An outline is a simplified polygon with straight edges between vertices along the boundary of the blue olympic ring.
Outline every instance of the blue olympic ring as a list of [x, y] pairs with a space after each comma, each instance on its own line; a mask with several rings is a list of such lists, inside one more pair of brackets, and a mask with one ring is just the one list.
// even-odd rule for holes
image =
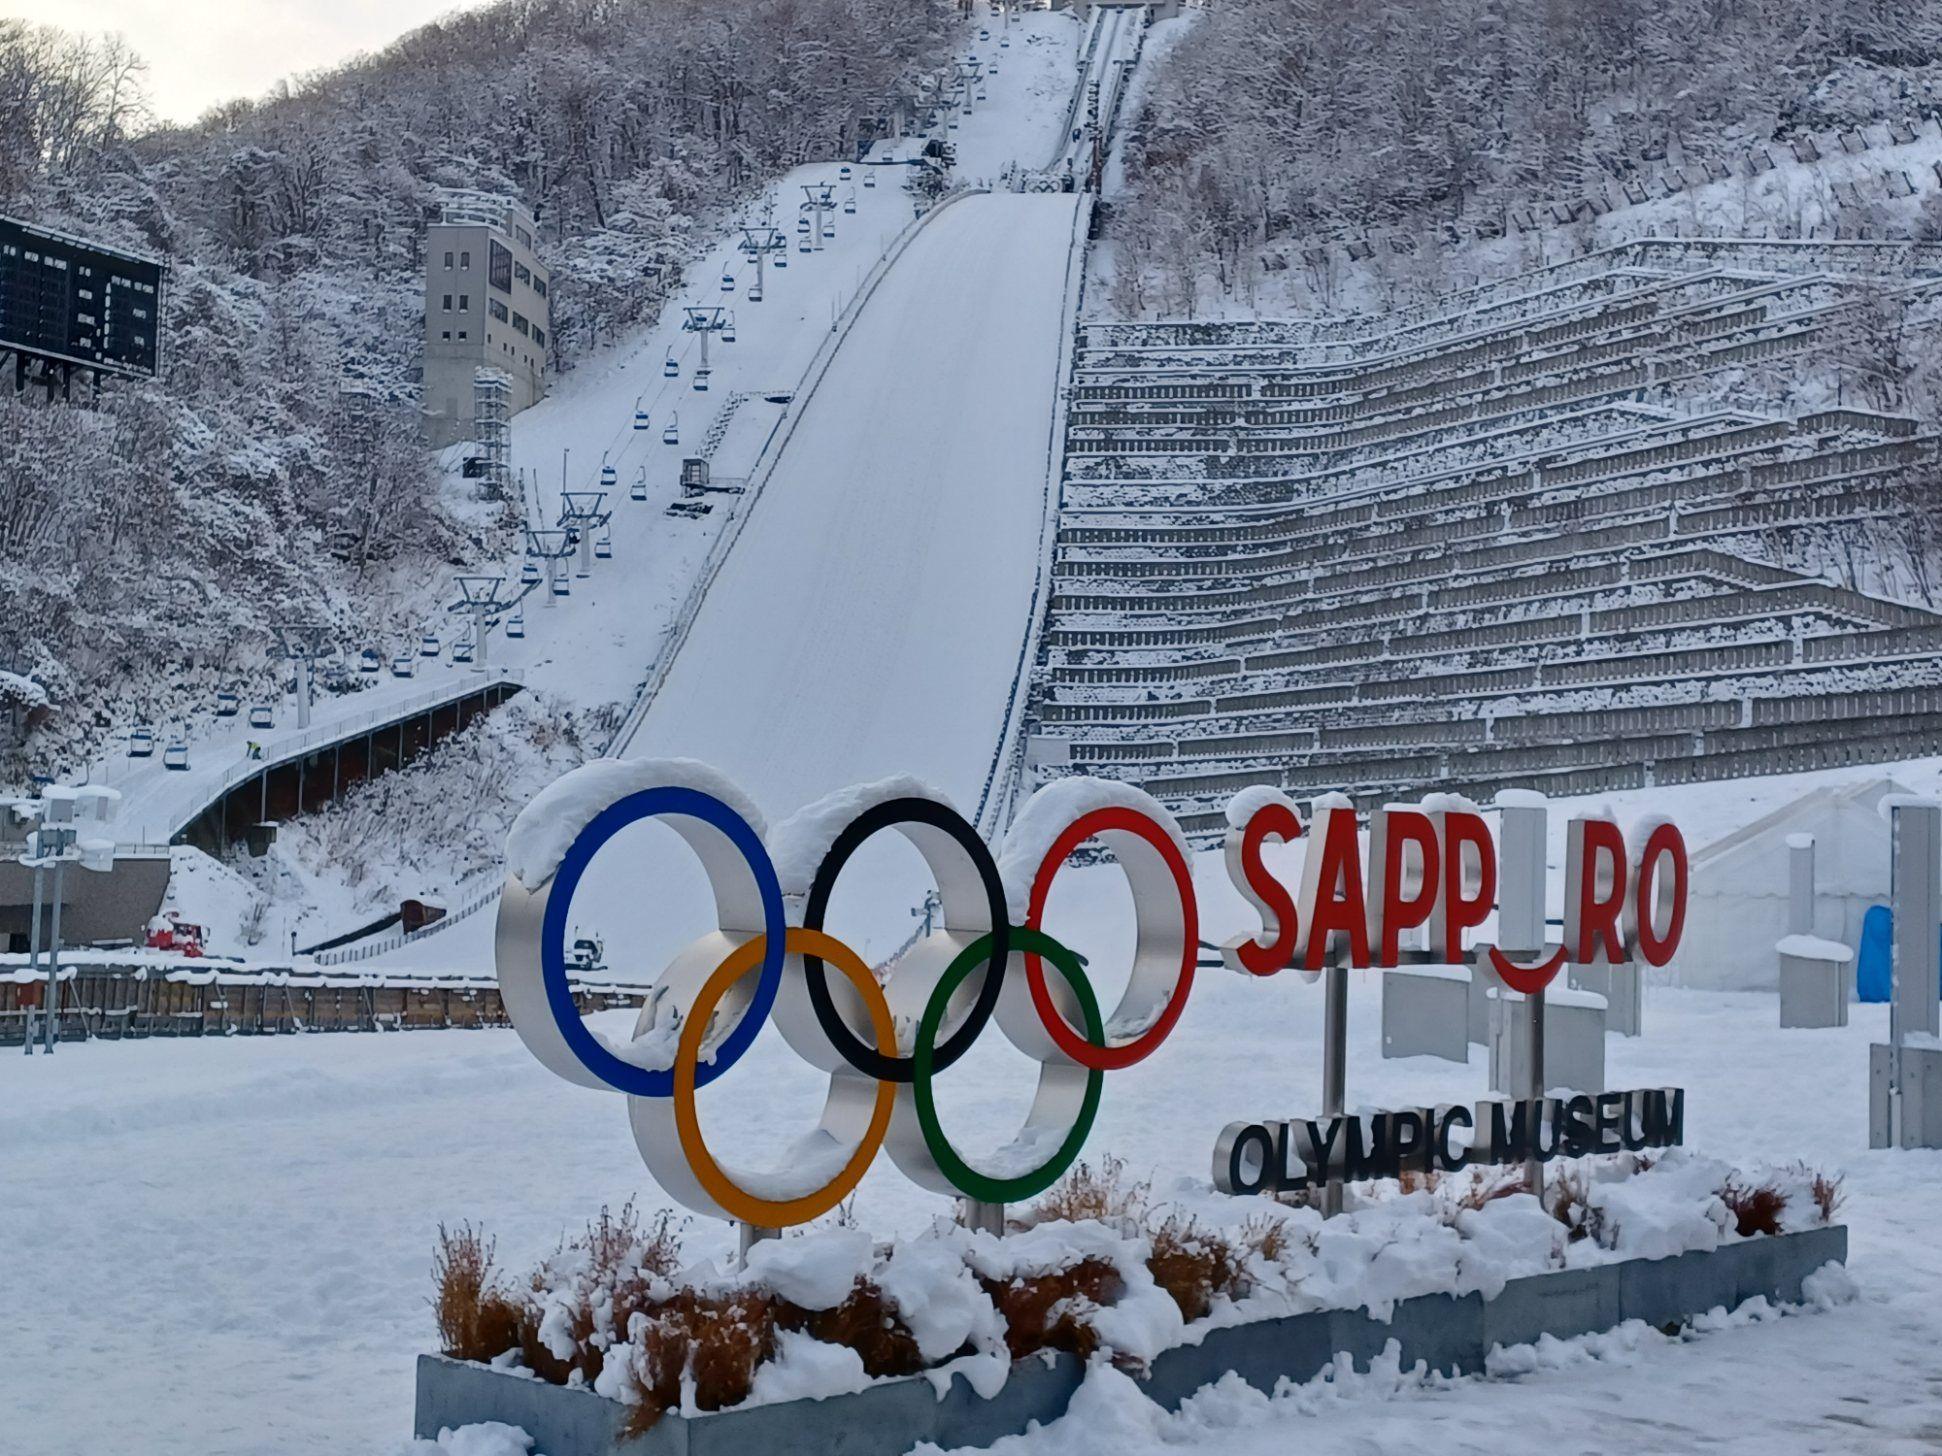
[[562, 1038], [589, 1071], [619, 1091], [642, 1097], [669, 1098], [674, 1090], [674, 1068], [659, 1070], [638, 1067], [614, 1055], [589, 1029], [581, 1017], [568, 984], [565, 951], [570, 906], [577, 883], [598, 851], [619, 831], [644, 819], [673, 814], [693, 818], [720, 831], [741, 852], [755, 879], [762, 904], [766, 942], [752, 1002], [710, 1060], [697, 1069], [696, 1087], [708, 1085], [744, 1055], [768, 1018], [779, 991], [786, 952], [787, 926], [781, 888], [774, 864], [756, 831], [728, 804], [705, 792], [680, 786], [660, 786], [633, 793], [607, 806], [580, 832], [560, 862], [547, 902], [541, 937], [541, 967], [547, 1002]]

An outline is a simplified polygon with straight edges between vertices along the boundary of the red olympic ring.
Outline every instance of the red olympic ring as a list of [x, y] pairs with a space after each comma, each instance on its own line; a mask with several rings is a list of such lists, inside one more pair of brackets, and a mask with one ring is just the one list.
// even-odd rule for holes
[[1028, 951], [1023, 955], [1032, 1001], [1045, 1028], [1057, 1047], [1075, 1063], [1092, 1070], [1115, 1070], [1135, 1064], [1151, 1054], [1164, 1041], [1183, 1012], [1192, 986], [1198, 951], [1197, 905], [1189, 864], [1172, 837], [1150, 817], [1131, 808], [1110, 806], [1092, 810], [1075, 819], [1055, 840], [1038, 867], [1032, 883], [1025, 924], [1030, 929], [1043, 934], [1043, 915], [1053, 880], [1067, 858], [1085, 842], [1103, 832], [1124, 832], [1136, 836], [1155, 850], [1170, 873], [1181, 905], [1183, 950], [1178, 976], [1169, 1000], [1157, 1019], [1134, 1040], [1117, 1046], [1094, 1044], [1073, 1029], [1054, 1001], [1040, 956]]

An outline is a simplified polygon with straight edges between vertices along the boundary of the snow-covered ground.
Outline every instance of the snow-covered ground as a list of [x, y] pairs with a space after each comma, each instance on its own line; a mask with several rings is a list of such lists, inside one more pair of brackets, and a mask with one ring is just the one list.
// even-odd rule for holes
[[[438, 1222], [484, 1221], [510, 1269], [530, 1268], [603, 1203], [663, 1201], [639, 1165], [621, 1099], [569, 1086], [536, 1064], [510, 1031], [71, 1046], [52, 1059], [0, 1058], [0, 1239], [12, 1252], [0, 1346], [12, 1452], [363, 1453], [392, 1451], [409, 1429], [413, 1356], [431, 1344], [429, 1260]], [[1452, 1449], [1507, 1452], [1691, 1450], [1699, 1432], [1749, 1451], [1917, 1450], [1935, 1411], [1933, 1349], [1942, 1335], [1942, 1256], [1931, 1227], [1942, 1154], [1866, 1150], [1866, 1044], [1885, 1033], [1885, 1007], [1859, 1006], [1847, 1030], [1781, 1032], [1770, 997], [1666, 990], [1648, 995], [1646, 1037], [1609, 1044], [1613, 1086], [1685, 1085], [1689, 1141], [1733, 1160], [1802, 1158], [1846, 1174], [1857, 1303], [1827, 1314], [1706, 1333], [1681, 1348], [1642, 1338], [1550, 1353], [1514, 1390], [1473, 1380], [1444, 1391], [1374, 1378], [1249, 1412], [1236, 1441], [1367, 1452], [1417, 1443], [1426, 1421], [1454, 1431]], [[1320, 1085], [1320, 990], [1289, 975], [1259, 983], [1204, 972], [1174, 1037], [1147, 1063], [1109, 1075], [1092, 1149], [1121, 1154], [1164, 1195], [1182, 1178], [1205, 1185], [1213, 1139], [1226, 1121], [1311, 1108]], [[743, 1137], [749, 1163], [775, 1156], [820, 1108], [820, 1080], [771, 1035], [701, 1099], [709, 1135]], [[1385, 1107], [1474, 1098], [1486, 1092], [1481, 1052], [1469, 1064], [1379, 1060], [1376, 986], [1367, 981], [1353, 990], [1350, 1100]], [[948, 1128], [974, 1151], [1024, 1108], [1029, 1065], [990, 1036], [940, 1087]], [[881, 1161], [861, 1185], [856, 1217], [880, 1235], [917, 1227], [946, 1209]], [[1211, 1438], [1193, 1426], [1138, 1418], [1117, 1431], [1119, 1451]], [[1064, 906], [1060, 933], [1113, 939], [1117, 921]], [[698, 1221], [687, 1232], [692, 1255], [726, 1255], [729, 1230]], [[1076, 872], [1074, 881], [1104, 880], [1099, 903], [1115, 898], [1107, 870]], [[1048, 1453], [1082, 1437], [1071, 1430], [1035, 1443]]]

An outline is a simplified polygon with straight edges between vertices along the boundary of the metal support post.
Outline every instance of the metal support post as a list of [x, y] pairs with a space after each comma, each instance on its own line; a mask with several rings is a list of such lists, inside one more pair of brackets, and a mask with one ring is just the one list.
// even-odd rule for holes
[[[29, 971], [30, 981], [38, 972], [40, 961], [43, 905], [44, 870], [37, 862], [33, 872], [32, 915], [30, 930], [30, 948]], [[24, 1054], [33, 1054], [34, 1029], [30, 1023], [23, 1026]], [[36, 838], [36, 861], [40, 858], [40, 841]]]
[[[52, 1056], [58, 1039], [59, 985], [58, 981], [64, 869], [65, 861], [63, 844], [62, 857], [56, 859], [53, 880], [53, 900], [48, 955], [47, 993], [43, 1010], [43, 1051]], [[63, 841], [71, 836], [72, 831], [62, 831]]]

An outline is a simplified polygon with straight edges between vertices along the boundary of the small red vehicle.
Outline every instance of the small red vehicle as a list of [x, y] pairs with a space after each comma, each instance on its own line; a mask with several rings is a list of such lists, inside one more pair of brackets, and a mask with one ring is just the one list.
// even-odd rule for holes
[[183, 921], [174, 911], [156, 917], [147, 924], [147, 948], [178, 953], [188, 958], [201, 958], [204, 954], [204, 929], [199, 925]]

